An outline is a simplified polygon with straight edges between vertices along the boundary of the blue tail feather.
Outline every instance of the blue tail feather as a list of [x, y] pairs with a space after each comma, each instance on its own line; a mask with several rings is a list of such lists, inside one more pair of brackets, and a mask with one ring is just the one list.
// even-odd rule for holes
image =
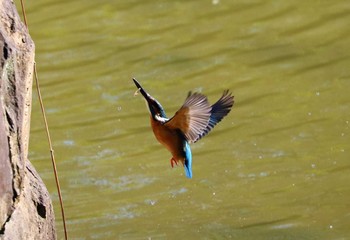
[[184, 166], [186, 177], [191, 178], [192, 178], [192, 156], [190, 147], [187, 141], [185, 141], [184, 152], [185, 150], [185, 161]]

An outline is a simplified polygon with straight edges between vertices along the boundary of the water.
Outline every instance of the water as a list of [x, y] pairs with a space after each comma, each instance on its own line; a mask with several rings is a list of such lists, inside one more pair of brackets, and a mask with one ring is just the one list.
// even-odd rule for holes
[[[30, 32], [36, 44], [36, 61], [55, 151], [71, 239], [346, 239], [350, 237], [349, 185], [350, 177], [349, 146], [350, 30], [350, 5], [347, 1], [198, 1], [67, 1], [38, 0], [26, 3]], [[207, 94], [210, 102], [216, 101], [227, 87], [234, 92], [236, 102], [232, 111], [209, 135], [192, 146], [194, 179], [186, 179], [182, 167], [171, 169], [169, 160], [171, 156], [155, 139], [150, 129], [147, 109], [141, 96], [134, 97], [135, 87], [130, 77], [136, 77], [150, 93], [160, 101], [170, 117], [181, 105], [190, 89]], [[44, 129], [37, 98], [34, 93], [29, 157], [50, 190], [55, 208], [58, 238], [64, 238], [58, 202]]]

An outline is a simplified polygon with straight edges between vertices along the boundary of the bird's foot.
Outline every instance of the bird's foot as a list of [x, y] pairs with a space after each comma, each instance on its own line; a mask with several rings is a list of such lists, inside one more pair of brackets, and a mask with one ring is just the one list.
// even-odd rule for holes
[[178, 165], [177, 161], [173, 158], [171, 158], [170, 161], [172, 168], [174, 167], [174, 164]]

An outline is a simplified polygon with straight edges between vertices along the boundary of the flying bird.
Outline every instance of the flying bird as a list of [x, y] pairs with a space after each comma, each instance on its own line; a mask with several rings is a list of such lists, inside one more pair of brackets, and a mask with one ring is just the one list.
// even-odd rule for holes
[[210, 105], [206, 96], [200, 93], [195, 93], [189, 92], [185, 101], [181, 108], [178, 110], [172, 118], [168, 119], [163, 107], [157, 100], [147, 93], [137, 80], [134, 77], [133, 80], [137, 88], [135, 95], [137, 95], [139, 91], [145, 99], [150, 113], [150, 120], [153, 132], [157, 140], [169, 150], [172, 155], [170, 162], [172, 167], [179, 162], [183, 164], [186, 176], [192, 179], [192, 155], [189, 143], [194, 143], [209, 133], [209, 131], [229, 113], [234, 103], [234, 96], [226, 89], [220, 99], [212, 105]]

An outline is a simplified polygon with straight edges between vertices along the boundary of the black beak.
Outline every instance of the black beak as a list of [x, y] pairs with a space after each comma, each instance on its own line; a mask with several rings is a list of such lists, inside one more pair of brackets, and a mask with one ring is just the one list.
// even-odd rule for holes
[[140, 92], [144, 97], [146, 100], [149, 99], [149, 95], [142, 87], [138, 81], [134, 78], [133, 79], [133, 80], [136, 86]]
[[150, 112], [152, 117], [156, 120], [155, 117], [156, 115], [160, 115], [161, 117], [166, 118], [166, 115], [161, 104], [144, 90], [138, 81], [134, 78], [133, 79], [133, 80], [135, 84], [138, 89], [135, 93], [135, 95], [139, 92], [142, 94], [146, 101]]

